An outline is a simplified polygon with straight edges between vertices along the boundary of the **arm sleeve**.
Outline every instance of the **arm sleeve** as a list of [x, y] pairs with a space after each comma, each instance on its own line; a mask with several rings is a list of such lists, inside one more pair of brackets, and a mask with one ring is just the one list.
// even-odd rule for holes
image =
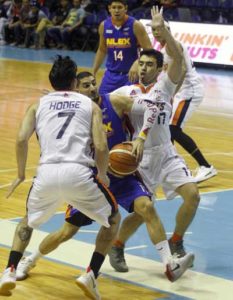
[[146, 140], [148, 134], [150, 129], [152, 128], [155, 123], [159, 110], [156, 105], [156, 104], [151, 101], [152, 100], [143, 99], [137, 98], [139, 99], [135, 99], [132, 108], [131, 113], [137, 115], [144, 115], [143, 125], [139, 133], [138, 137], [144, 140]]

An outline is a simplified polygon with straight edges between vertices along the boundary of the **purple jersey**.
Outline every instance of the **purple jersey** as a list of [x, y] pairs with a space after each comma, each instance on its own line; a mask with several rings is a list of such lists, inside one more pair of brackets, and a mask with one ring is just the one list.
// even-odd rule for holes
[[133, 29], [133, 25], [136, 20], [128, 15], [125, 22], [120, 28], [116, 28], [116, 27], [112, 22], [111, 16], [104, 21], [104, 37], [106, 42], [107, 50], [107, 56], [106, 67], [109, 71], [119, 73], [127, 73], [134, 62], [138, 57], [138, 47], [137, 40], [134, 34]]
[[121, 143], [125, 141], [126, 141], [126, 132], [123, 126], [123, 119], [120, 118], [115, 111], [109, 99], [109, 95], [107, 94], [108, 95], [103, 95], [101, 96], [101, 100], [100, 107], [102, 111], [103, 120], [104, 128], [105, 126], [105, 131], [107, 135], [108, 147], [110, 149], [117, 144]]

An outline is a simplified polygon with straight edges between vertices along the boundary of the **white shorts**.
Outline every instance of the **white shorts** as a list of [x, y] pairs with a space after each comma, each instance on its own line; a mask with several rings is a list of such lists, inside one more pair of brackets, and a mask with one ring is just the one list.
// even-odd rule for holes
[[194, 90], [192, 90], [192, 87], [183, 88], [174, 96], [172, 106], [172, 115], [170, 119], [170, 124], [178, 126], [183, 129], [185, 123], [189, 120], [193, 113], [198, 107], [202, 101], [204, 97], [204, 89], [202, 84], [196, 85]]
[[65, 202], [71, 205], [79, 210], [90, 218], [96, 221], [105, 227], [109, 227], [109, 218], [117, 209], [117, 205], [115, 199], [109, 190], [102, 184], [98, 181], [89, 168], [78, 164], [66, 163], [61, 163], [59, 164], [46, 164], [38, 166], [37, 175], [34, 180], [28, 196], [27, 208], [28, 210], [28, 225], [33, 228], [37, 228], [42, 224], [49, 220], [58, 208]]
[[161, 185], [163, 189], [165, 195], [168, 200], [173, 198], [177, 196], [176, 189], [184, 184], [192, 182], [195, 183], [195, 180], [192, 176], [190, 171], [186, 165], [184, 160], [178, 154], [175, 148], [172, 143], [163, 145], [144, 150], [143, 158], [141, 162], [139, 167], [139, 171], [145, 183], [152, 193], [154, 193], [159, 185]]

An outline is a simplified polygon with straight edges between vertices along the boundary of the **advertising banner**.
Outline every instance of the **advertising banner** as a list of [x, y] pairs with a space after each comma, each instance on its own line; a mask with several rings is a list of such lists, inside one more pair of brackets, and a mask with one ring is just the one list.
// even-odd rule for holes
[[[217, 64], [233, 66], [233, 25], [224, 25], [204, 24], [196, 23], [174, 22], [168, 22], [172, 33], [175, 38], [187, 47], [191, 58], [195, 62], [205, 63], [212, 64]], [[152, 21], [143, 19], [144, 20], [140, 20], [145, 27], [152, 42], [154, 48], [158, 50], [160, 49], [160, 44], [156, 41], [151, 32], [151, 27], [147, 25]]]

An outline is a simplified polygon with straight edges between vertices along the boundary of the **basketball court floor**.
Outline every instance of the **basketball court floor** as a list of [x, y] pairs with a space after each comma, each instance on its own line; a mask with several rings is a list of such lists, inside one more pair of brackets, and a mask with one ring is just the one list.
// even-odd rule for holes
[[[194, 267], [187, 271], [181, 279], [174, 283], [168, 282], [163, 274], [163, 268], [155, 249], [147, 236], [146, 227], [142, 226], [126, 245], [126, 258], [130, 271], [126, 273], [117, 273], [110, 266], [107, 258], [102, 269], [102, 275], [99, 280], [100, 290], [103, 300], [138, 299], [148, 300], [165, 299], [229, 300], [233, 299], [233, 141], [233, 72], [228, 70], [206, 69], [198, 69], [204, 80], [206, 91], [205, 99], [188, 123], [185, 129], [195, 140], [207, 158], [215, 167], [219, 171], [217, 176], [199, 185], [201, 196], [201, 200], [196, 217], [185, 235], [185, 245], [187, 250], [195, 252], [195, 260]], [[35, 172], [39, 154], [38, 146], [35, 137], [30, 143], [26, 181], [13, 195], [9, 200], [4, 197], [12, 180], [16, 177], [15, 144], [15, 138], [19, 124], [29, 104], [37, 100], [47, 89], [51, 89], [48, 80], [48, 73], [53, 57], [58, 53], [71, 56], [77, 63], [81, 70], [91, 67], [95, 53], [89, 52], [46, 50], [35, 51], [10, 47], [0, 47], [0, 180], [0, 271], [4, 270], [7, 260], [16, 224], [25, 213], [25, 203], [28, 190]], [[56, 250], [40, 261], [27, 280], [23, 282], [19, 282], [11, 297], [17, 300], [32, 298], [36, 300], [47, 299], [86, 299], [74, 283], [74, 278], [88, 266], [99, 226], [94, 224], [84, 228], [71, 240], [63, 244]], [[155, 204], [164, 224], [168, 237], [173, 233], [176, 212], [182, 200], [178, 198], [171, 201], [166, 201], [161, 190], [157, 190], [157, 200]], [[27, 250], [29, 253], [36, 249], [40, 242], [46, 234], [57, 229], [63, 224], [65, 205], [57, 213], [52, 219], [38, 230], [34, 231], [31, 242]], [[178, 152], [183, 155], [193, 172], [197, 166], [191, 157], [178, 146]], [[127, 214], [121, 210], [122, 216]], [[100, 70], [98, 82], [102, 73]], [[0, 295], [0, 299], [7, 298]]]

